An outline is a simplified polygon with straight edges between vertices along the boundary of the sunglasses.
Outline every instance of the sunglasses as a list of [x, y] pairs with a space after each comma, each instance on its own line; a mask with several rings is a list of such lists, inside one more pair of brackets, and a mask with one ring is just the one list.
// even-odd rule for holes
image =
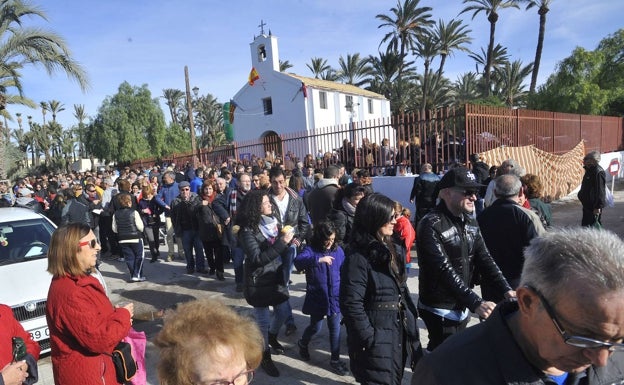
[[478, 191], [474, 190], [463, 190], [457, 189], [454, 191], [456, 191], [466, 197], [470, 197], [474, 195], [478, 195]]
[[91, 249], [95, 249], [98, 244], [98, 242], [96, 238], [95, 238], [88, 241], [79, 242], [79, 246], [81, 247], [84, 246], [89, 245]]

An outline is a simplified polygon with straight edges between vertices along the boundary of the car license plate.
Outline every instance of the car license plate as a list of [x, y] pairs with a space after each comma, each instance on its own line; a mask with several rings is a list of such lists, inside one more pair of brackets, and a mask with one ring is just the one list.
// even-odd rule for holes
[[29, 332], [31, 336], [34, 341], [38, 341], [49, 338], [49, 329], [47, 326], [41, 328], [32, 330]]

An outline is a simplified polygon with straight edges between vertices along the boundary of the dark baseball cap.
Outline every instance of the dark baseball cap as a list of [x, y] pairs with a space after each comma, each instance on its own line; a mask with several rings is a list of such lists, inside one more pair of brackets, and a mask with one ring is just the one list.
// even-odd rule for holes
[[477, 183], [475, 175], [471, 171], [464, 167], [458, 167], [448, 171], [442, 178], [438, 185], [439, 190], [446, 188], [454, 187], [465, 188], [477, 188], [484, 187], [484, 185]]

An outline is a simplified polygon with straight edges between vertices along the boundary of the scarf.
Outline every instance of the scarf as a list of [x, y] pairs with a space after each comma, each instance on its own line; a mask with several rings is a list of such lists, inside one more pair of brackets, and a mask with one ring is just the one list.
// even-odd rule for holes
[[259, 225], [259, 228], [264, 237], [268, 240], [271, 245], [277, 236], [279, 231], [278, 228], [278, 222], [276, 218], [269, 216], [262, 215]]
[[350, 216], [354, 216], [355, 214], [356, 207], [351, 204], [347, 199], [348, 198], [343, 198], [342, 201], [342, 205], [346, 213]]

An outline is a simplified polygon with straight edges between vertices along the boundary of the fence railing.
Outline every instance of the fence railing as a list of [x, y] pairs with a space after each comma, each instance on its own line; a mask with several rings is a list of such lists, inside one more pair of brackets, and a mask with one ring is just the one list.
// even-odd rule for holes
[[[552, 154], [562, 154], [574, 148], [581, 140], [585, 141], [586, 151], [596, 150], [606, 152], [624, 149], [623, 128], [623, 117], [595, 116], [469, 105], [459, 108], [446, 108], [430, 111], [423, 115], [419, 113], [402, 114], [389, 119], [354, 122], [349, 124], [300, 131], [280, 135], [272, 134], [256, 140], [236, 142], [231, 145], [198, 151], [197, 158], [202, 164], [218, 166], [235, 161], [264, 167], [266, 161], [283, 163], [288, 170], [294, 168], [297, 162], [321, 169], [332, 163], [341, 162], [350, 170], [354, 168], [366, 168], [374, 175], [392, 175], [412, 172], [417, 173], [422, 163], [430, 163], [439, 171], [455, 162], [467, 163], [469, 153], [480, 153], [502, 146], [517, 147], [531, 145]], [[193, 153], [169, 155], [159, 162], [183, 165], [193, 161]], [[134, 161], [133, 166], [151, 166], [159, 160], [151, 158]]]

